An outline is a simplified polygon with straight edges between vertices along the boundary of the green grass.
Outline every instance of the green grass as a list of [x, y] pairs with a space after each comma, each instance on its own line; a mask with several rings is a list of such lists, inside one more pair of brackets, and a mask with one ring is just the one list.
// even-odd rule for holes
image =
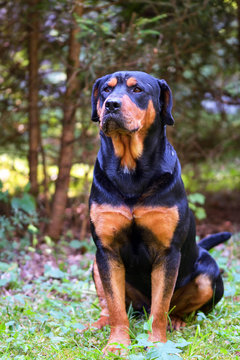
[[[1, 291], [0, 302], [0, 360], [16, 359], [20, 360], [37, 359], [77, 360], [90, 359], [124, 359], [115, 355], [103, 356], [101, 350], [106, 344], [109, 334], [109, 327], [99, 331], [88, 330], [83, 334], [75, 331], [82, 328], [82, 324], [92, 322], [98, 318], [100, 310], [91, 276], [90, 265], [93, 255], [86, 254], [81, 257], [79, 265], [75, 264], [67, 265], [68, 257], [64, 255], [67, 251], [59, 245], [60, 251], [53, 256], [58, 260], [58, 269], [47, 263], [45, 265], [43, 275], [35, 278], [29, 269], [29, 281], [22, 281], [21, 277], [31, 257], [31, 253], [21, 250], [1, 255], [0, 270], [0, 287]], [[172, 341], [165, 346], [158, 349], [145, 351], [146, 335], [149, 324], [145, 317], [134, 317], [131, 308], [129, 312], [132, 342], [128, 358], [131, 360], [156, 359], [239, 359], [240, 355], [240, 256], [239, 252], [240, 240], [240, 235], [235, 235], [228, 245], [214, 250], [213, 255], [224, 270], [225, 296], [210, 315], [206, 316], [200, 312], [196, 317], [190, 316], [187, 320], [187, 327], [178, 332], [168, 333], [168, 339]], [[43, 248], [46, 254], [55, 250]], [[50, 259], [46, 256], [46, 262]]]

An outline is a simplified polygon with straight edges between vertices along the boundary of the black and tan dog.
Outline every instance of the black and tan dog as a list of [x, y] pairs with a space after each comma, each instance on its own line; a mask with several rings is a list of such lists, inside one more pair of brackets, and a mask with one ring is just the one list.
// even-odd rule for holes
[[206, 250], [230, 238], [230, 233], [217, 234], [203, 240], [197, 245], [195, 239], [195, 224], [193, 216], [189, 209], [185, 191], [181, 176], [181, 168], [175, 151], [166, 138], [166, 125], [173, 125], [174, 121], [171, 114], [172, 98], [170, 89], [164, 80], [159, 80], [143, 72], [118, 72], [98, 79], [94, 85], [92, 96], [92, 120], [100, 123], [101, 147], [96, 161], [90, 199], [90, 214], [92, 235], [97, 248], [96, 259], [93, 269], [93, 275], [102, 311], [99, 320], [91, 325], [100, 328], [109, 323], [111, 327], [111, 336], [104, 351], [114, 351], [116, 346], [110, 344], [115, 342], [129, 345], [130, 341], [128, 330], [129, 323], [125, 307], [131, 303], [135, 309], [147, 308], [153, 317], [152, 332], [149, 336], [150, 341], [166, 342], [167, 312], [174, 307], [172, 321], [175, 328], [181, 326], [183, 316], [199, 309], [207, 313], [223, 296], [223, 283], [217, 264]]

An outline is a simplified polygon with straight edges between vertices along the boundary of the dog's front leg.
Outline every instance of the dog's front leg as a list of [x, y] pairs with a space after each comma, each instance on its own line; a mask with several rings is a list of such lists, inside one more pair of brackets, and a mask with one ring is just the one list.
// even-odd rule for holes
[[110, 345], [113, 343], [118, 343], [127, 346], [130, 344], [129, 329], [129, 323], [126, 311], [125, 298], [125, 269], [122, 263], [114, 259], [114, 260], [108, 257], [106, 264], [106, 256], [102, 262], [101, 257], [97, 256], [97, 260], [99, 271], [103, 285], [106, 297], [108, 307], [109, 315], [109, 321], [111, 329], [110, 337], [106, 346], [103, 351], [105, 353], [110, 351], [113, 352], [118, 352], [116, 345]]
[[152, 297], [151, 310], [150, 317], [153, 316], [152, 331], [149, 336], [149, 340], [153, 342], [157, 342], [158, 341], [163, 342], [167, 341], [166, 335], [167, 325], [168, 320], [167, 315], [169, 310], [170, 304], [174, 289], [178, 272], [178, 267], [180, 257], [175, 252], [174, 256], [167, 256], [164, 261], [154, 265], [151, 276], [152, 293]]

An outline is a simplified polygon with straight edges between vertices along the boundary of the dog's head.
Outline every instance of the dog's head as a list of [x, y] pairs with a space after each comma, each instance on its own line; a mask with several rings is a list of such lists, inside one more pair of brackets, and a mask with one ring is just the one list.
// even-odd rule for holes
[[172, 104], [172, 97], [170, 88], [164, 80], [160, 80], [142, 72], [126, 72], [124, 71], [104, 76], [96, 81], [93, 88], [92, 97], [92, 121], [100, 121], [100, 128], [106, 135], [111, 136], [111, 134], [116, 132], [129, 134], [149, 128], [154, 123], [155, 118], [164, 125], [173, 125], [174, 121], [171, 114]]
[[107, 137], [111, 137], [114, 149], [115, 155], [120, 159], [120, 163], [125, 172], [134, 171], [136, 167], [137, 161], [142, 155], [144, 151], [145, 138], [150, 134], [150, 128], [153, 128], [153, 133], [157, 135], [158, 131], [154, 131], [158, 128], [161, 132], [166, 125], [173, 125], [174, 121], [171, 114], [172, 104], [172, 98], [171, 91], [166, 82], [155, 78], [143, 72], [116, 72], [116, 73], [102, 77], [95, 82], [92, 94], [92, 120], [100, 122], [100, 128]]

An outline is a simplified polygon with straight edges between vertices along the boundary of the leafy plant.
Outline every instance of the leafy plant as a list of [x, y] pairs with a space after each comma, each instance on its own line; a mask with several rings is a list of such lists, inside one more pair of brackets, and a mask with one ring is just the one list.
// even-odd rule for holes
[[20, 235], [22, 239], [26, 238], [30, 241], [31, 240], [34, 247], [37, 245], [37, 237], [36, 235], [38, 231], [36, 225], [38, 221], [38, 216], [36, 210], [36, 205], [35, 201], [33, 197], [29, 192], [29, 185], [25, 186], [23, 193], [17, 196], [11, 197], [8, 191], [2, 191], [3, 185], [0, 180], [0, 199], [9, 205], [9, 216], [3, 215], [0, 216], [0, 248], [10, 247], [13, 243], [13, 238], [18, 235]]
[[[100, 331], [88, 330], [80, 334], [77, 329], [82, 330], [84, 324], [93, 322], [98, 318], [100, 311], [96, 294], [91, 277], [89, 262], [86, 267], [86, 258], [93, 260], [94, 255], [90, 252], [76, 264], [69, 266], [63, 271], [58, 264], [53, 266], [49, 264], [48, 254], [44, 261], [43, 275], [30, 281], [23, 282], [20, 277], [21, 269], [15, 260], [8, 262], [0, 262], [0, 291], [0, 311], [1, 315], [0, 326], [0, 360], [17, 359], [30, 360], [34, 359], [39, 360], [43, 358], [47, 360], [89, 360], [110, 359], [149, 360], [199, 359], [210, 360], [237, 360], [239, 352], [239, 323], [240, 307], [238, 299], [240, 294], [239, 269], [239, 250], [240, 238], [238, 234], [226, 245], [230, 251], [223, 252], [217, 249], [213, 250], [213, 254], [224, 267], [226, 295], [211, 313], [207, 315], [200, 313], [196, 317], [192, 316], [187, 319], [187, 327], [179, 331], [175, 331], [167, 334], [169, 341], [165, 344], [153, 344], [149, 342], [147, 332], [151, 330], [152, 318], [147, 319], [147, 313], [143, 317], [133, 312], [132, 306], [128, 312], [132, 342], [128, 349], [129, 355], [125, 357], [109, 354], [104, 356], [101, 351], [106, 344], [109, 334], [109, 326]], [[63, 255], [61, 261], [67, 264], [69, 260], [67, 253], [64, 248], [59, 252]], [[19, 264], [26, 262], [26, 255], [17, 253]], [[227, 288], [234, 288], [234, 292], [230, 292]], [[67, 246], [60, 243], [58, 246]]]
[[190, 209], [194, 212], [196, 217], [198, 220], [202, 220], [206, 218], [206, 214], [205, 209], [200, 205], [204, 205], [205, 201], [205, 197], [203, 194], [197, 193], [192, 194], [188, 195], [189, 205]]
[[2, 201], [6, 203], [8, 203], [9, 199], [9, 194], [7, 190], [5, 191], [3, 191], [3, 183], [0, 179], [0, 201]]

